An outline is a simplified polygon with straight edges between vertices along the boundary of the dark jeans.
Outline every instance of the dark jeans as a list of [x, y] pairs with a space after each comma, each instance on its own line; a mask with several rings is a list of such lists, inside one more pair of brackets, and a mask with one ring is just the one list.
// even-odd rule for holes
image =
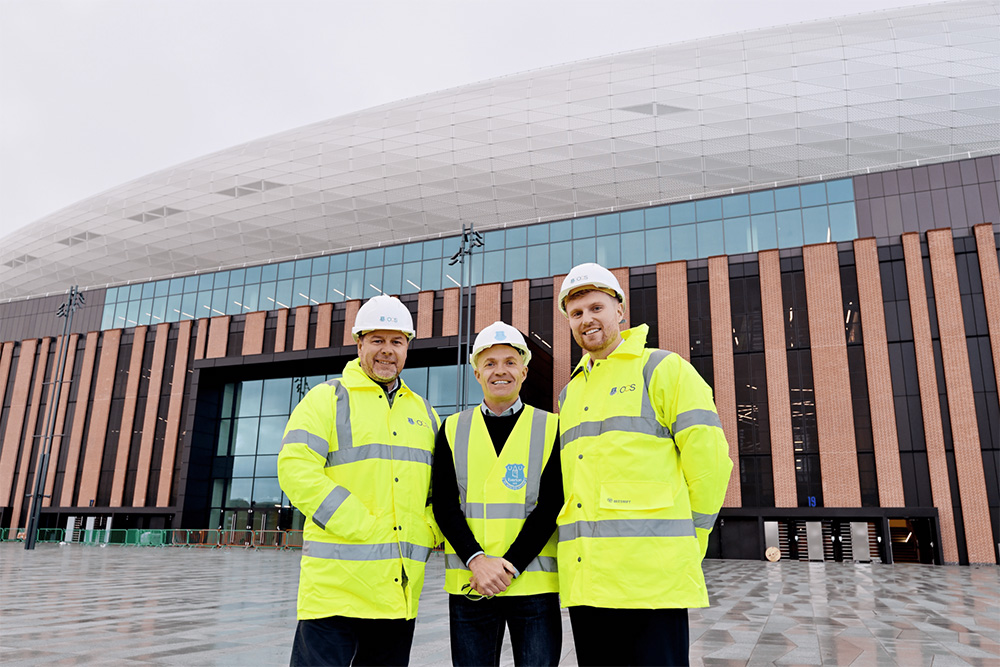
[[291, 667], [332, 666], [387, 666], [408, 665], [416, 619], [368, 619], [334, 616], [327, 618], [298, 621], [290, 663]]
[[578, 663], [581, 667], [632, 666], [689, 665], [689, 634], [687, 609], [622, 609], [573, 606], [569, 610]]
[[558, 665], [562, 647], [562, 625], [558, 594], [548, 593], [526, 596], [503, 596], [473, 601], [462, 595], [449, 595], [451, 652], [453, 665], [461, 667], [499, 666], [505, 626], [510, 628], [514, 662], [518, 667], [549, 666]]

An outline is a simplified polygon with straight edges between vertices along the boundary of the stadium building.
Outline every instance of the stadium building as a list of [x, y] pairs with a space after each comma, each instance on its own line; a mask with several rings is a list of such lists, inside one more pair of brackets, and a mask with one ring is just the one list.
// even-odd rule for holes
[[[384, 292], [401, 296], [418, 328], [403, 378], [446, 415], [465, 402], [456, 389], [458, 334], [503, 319], [525, 332], [534, 352], [525, 400], [549, 410], [580, 354], [553, 299], [564, 274], [578, 262], [595, 261], [614, 269], [629, 298], [626, 317], [649, 325], [651, 343], [689, 358], [712, 386], [736, 467], [709, 552], [717, 558], [761, 558], [770, 545], [792, 559], [995, 564], [1000, 536], [1000, 271], [1000, 3], [975, 0], [937, 4], [774, 28], [623, 53], [481, 82], [369, 109], [248, 143], [161, 171], [90, 198], [9, 235], [0, 242], [0, 525], [14, 532], [25, 527], [47, 427], [52, 437], [41, 511], [42, 527], [296, 529], [303, 522], [277, 486], [276, 462], [284, 421], [307, 388], [336, 375], [356, 353], [349, 330], [362, 300]], [[53, 396], [64, 321], [55, 314], [72, 284], [81, 286], [87, 301], [73, 316], [61, 391]], [[464, 275], [450, 262], [469, 223], [484, 236]], [[460, 310], [459, 284], [472, 284], [471, 309]]]

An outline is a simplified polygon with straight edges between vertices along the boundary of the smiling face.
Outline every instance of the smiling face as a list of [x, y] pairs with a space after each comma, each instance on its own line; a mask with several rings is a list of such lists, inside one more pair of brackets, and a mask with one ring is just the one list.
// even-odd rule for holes
[[364, 334], [358, 341], [358, 354], [361, 367], [370, 378], [376, 382], [384, 384], [391, 384], [403, 369], [407, 355], [409, 340], [406, 335], [398, 331], [388, 330], [376, 330]]
[[605, 359], [621, 340], [620, 323], [624, 318], [623, 305], [616, 297], [597, 289], [585, 289], [565, 297], [565, 307], [572, 334], [578, 345], [596, 359]]
[[482, 350], [476, 357], [475, 376], [482, 388], [487, 407], [498, 413], [506, 409], [517, 400], [521, 386], [527, 374], [528, 370], [519, 351], [508, 345], [498, 344]]

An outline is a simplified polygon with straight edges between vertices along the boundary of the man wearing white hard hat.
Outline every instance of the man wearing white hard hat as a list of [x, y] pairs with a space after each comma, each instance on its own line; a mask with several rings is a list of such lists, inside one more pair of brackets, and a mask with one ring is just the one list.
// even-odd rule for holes
[[433, 448], [440, 421], [431, 404], [404, 385], [399, 375], [405, 364], [409, 343], [415, 334], [410, 313], [398, 299], [384, 295], [371, 298], [358, 311], [352, 332], [358, 347], [358, 358], [348, 363], [341, 377], [311, 389], [290, 415], [278, 460], [279, 485], [305, 518], [297, 610], [298, 622], [291, 658], [291, 665], [407, 665], [426, 561], [442, 537], [433, 518], [429, 494]]
[[455, 666], [498, 665], [505, 629], [509, 627], [515, 665], [557, 665], [561, 654], [562, 625], [557, 589], [555, 518], [562, 505], [557, 416], [523, 404], [519, 395], [532, 356], [519, 330], [502, 322], [496, 322], [479, 332], [469, 359], [485, 395], [481, 405], [450, 416], [437, 436], [433, 469], [434, 513], [445, 537], [446, 571], [445, 589], [448, 593], [452, 660]]
[[579, 665], [687, 665], [689, 660], [688, 608], [709, 606], [702, 566], [709, 535], [723, 501], [732, 465], [710, 387], [681, 355], [646, 347], [647, 324], [622, 331], [626, 297], [613, 273], [596, 263], [574, 266], [563, 281], [557, 302], [584, 354], [560, 396], [561, 459], [566, 503], [558, 521], [558, 561], [561, 601], [569, 610]]

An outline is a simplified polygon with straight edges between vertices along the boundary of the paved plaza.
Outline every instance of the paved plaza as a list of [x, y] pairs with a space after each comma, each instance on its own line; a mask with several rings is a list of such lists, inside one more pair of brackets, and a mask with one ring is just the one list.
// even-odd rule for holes
[[[0, 663], [7, 665], [287, 665], [293, 632], [299, 553], [229, 550], [43, 544], [27, 553], [19, 543], [1, 543], [0, 548]], [[713, 607], [691, 612], [692, 665], [1000, 665], [1000, 568], [745, 561], [705, 561]], [[443, 556], [436, 552], [431, 559], [410, 661], [413, 666], [450, 664], [446, 595], [443, 591]], [[568, 617], [564, 611], [563, 665], [576, 665]], [[508, 647], [502, 665], [512, 665]]]

